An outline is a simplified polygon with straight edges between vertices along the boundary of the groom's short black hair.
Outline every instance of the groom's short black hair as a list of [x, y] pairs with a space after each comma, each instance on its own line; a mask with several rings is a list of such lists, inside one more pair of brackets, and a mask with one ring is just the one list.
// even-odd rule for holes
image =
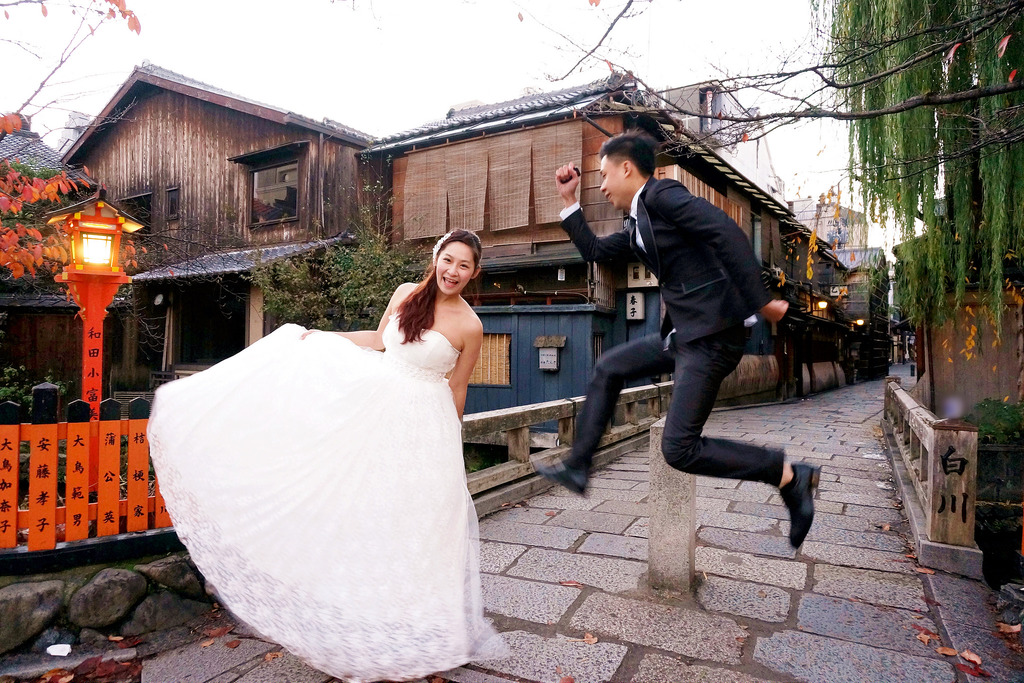
[[604, 142], [600, 150], [600, 158], [611, 157], [621, 160], [630, 160], [645, 176], [653, 176], [655, 169], [656, 149], [657, 145], [656, 141], [645, 133], [638, 131], [630, 131], [612, 137]]

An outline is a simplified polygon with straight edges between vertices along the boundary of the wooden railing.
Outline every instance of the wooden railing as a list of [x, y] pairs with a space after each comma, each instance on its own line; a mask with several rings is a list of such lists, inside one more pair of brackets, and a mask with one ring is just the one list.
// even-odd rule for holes
[[[57, 387], [45, 383], [33, 389], [31, 423], [20, 424], [20, 405], [8, 401], [0, 405], [0, 550], [26, 546], [29, 551], [54, 549], [56, 544], [171, 526], [150, 462], [146, 433], [150, 404], [142, 398], [130, 402], [128, 419], [121, 419], [121, 404], [111, 398], [101, 402], [98, 421], [90, 421], [90, 406], [79, 399], [68, 404], [67, 421], [57, 421]], [[22, 450], [28, 450], [27, 468], [21, 464]], [[27, 490], [22, 486], [22, 474], [27, 473]]]
[[[558, 445], [532, 454], [532, 460], [547, 463], [566, 454], [573, 440], [575, 418], [585, 402], [585, 397], [574, 397], [569, 399], [540, 403], [466, 415], [463, 424], [463, 440], [469, 442], [498, 433], [504, 433], [509, 455], [509, 461], [472, 473], [468, 477], [469, 490], [474, 495], [534, 473], [530, 450], [530, 427], [557, 420]], [[610, 428], [601, 439], [600, 446], [606, 446], [647, 431], [667, 407], [672, 393], [672, 381], [623, 390], [616, 405], [622, 407], [623, 417], [622, 424]]]
[[959, 546], [974, 546], [974, 534], [977, 481], [977, 427], [960, 420], [942, 420], [916, 402], [914, 398], [902, 388], [898, 377], [887, 377], [884, 414], [892, 429], [903, 463], [908, 471], [924, 513], [926, 534], [930, 541]]
[[[54, 549], [58, 544], [172, 526], [149, 457], [146, 431], [151, 404], [142, 397], [130, 401], [126, 419], [122, 419], [122, 403], [110, 398], [100, 404], [99, 421], [90, 421], [89, 405], [79, 399], [68, 404], [66, 421], [57, 421], [57, 387], [46, 384], [34, 388], [31, 423], [20, 423], [20, 405], [9, 402], [0, 404], [0, 550], [18, 548], [34, 551]], [[503, 433], [510, 460], [468, 475], [470, 493], [479, 494], [532, 474], [530, 427], [557, 420], [558, 444], [533, 454], [532, 458], [546, 463], [565, 454], [572, 442], [575, 418], [586, 399], [574, 398], [467, 415], [463, 427], [464, 439], [469, 442]], [[606, 446], [643, 433], [660, 417], [671, 396], [672, 382], [624, 390], [618, 401], [623, 420], [605, 433], [599, 445]], [[22, 463], [21, 451], [27, 451], [27, 462]]]

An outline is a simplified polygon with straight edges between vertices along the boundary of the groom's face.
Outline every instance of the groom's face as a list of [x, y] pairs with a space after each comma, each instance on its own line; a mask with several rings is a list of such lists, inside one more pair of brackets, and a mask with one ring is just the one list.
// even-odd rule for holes
[[606, 156], [601, 158], [600, 171], [602, 178], [601, 191], [611, 204], [617, 209], [629, 212], [635, 192], [630, 183], [630, 171], [632, 166], [628, 160], [620, 159], [610, 156]]

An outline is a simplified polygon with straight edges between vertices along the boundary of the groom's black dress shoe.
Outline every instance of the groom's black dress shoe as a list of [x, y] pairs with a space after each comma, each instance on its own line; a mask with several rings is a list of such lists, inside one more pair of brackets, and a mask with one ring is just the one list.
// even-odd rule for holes
[[588, 478], [588, 474], [585, 470], [567, 465], [563, 462], [558, 462], [551, 465], [543, 465], [539, 464], [535, 466], [536, 472], [542, 476], [561, 485], [577, 494], [582, 495], [585, 493]]
[[791, 515], [790, 541], [793, 548], [798, 548], [803, 542], [811, 527], [814, 516], [814, 492], [818, 485], [820, 477], [820, 467], [796, 463], [792, 465], [794, 474], [793, 479], [784, 487], [780, 489], [780, 493]]

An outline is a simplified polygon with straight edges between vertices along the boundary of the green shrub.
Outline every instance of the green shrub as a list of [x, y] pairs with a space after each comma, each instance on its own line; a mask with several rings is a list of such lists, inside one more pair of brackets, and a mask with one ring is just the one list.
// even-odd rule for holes
[[23, 414], [31, 404], [33, 387], [43, 382], [54, 383], [58, 388], [58, 394], [62, 397], [66, 396], [68, 388], [68, 383], [54, 380], [49, 374], [44, 379], [30, 378], [24, 366], [9, 366], [0, 369], [0, 403], [12, 401], [21, 405]]
[[983, 400], [974, 406], [973, 412], [965, 419], [979, 427], [979, 443], [998, 444], [1019, 444], [1024, 443], [1024, 404], [1011, 403], [991, 398]]

